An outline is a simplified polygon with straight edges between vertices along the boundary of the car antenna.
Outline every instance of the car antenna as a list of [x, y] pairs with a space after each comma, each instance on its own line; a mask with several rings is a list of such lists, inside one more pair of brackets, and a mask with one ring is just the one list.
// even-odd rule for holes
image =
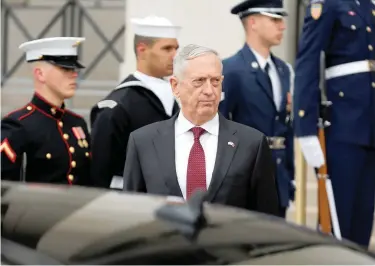
[[203, 204], [205, 200], [206, 196], [206, 191], [200, 190], [196, 190], [190, 199], [184, 204], [171, 204], [165, 205], [160, 208], [156, 211], [156, 216], [160, 219], [168, 222], [172, 224], [179, 231], [188, 238], [192, 240], [196, 238], [200, 230], [206, 226], [207, 222], [203, 212]]

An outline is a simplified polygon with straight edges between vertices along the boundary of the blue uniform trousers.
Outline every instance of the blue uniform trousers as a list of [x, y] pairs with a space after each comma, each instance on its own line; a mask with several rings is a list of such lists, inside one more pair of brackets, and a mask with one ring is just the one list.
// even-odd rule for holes
[[327, 158], [328, 172], [331, 178], [340, 228], [342, 237], [364, 246], [368, 246], [370, 240], [373, 222], [374, 213], [375, 191], [375, 148], [367, 147], [338, 141], [327, 134]]

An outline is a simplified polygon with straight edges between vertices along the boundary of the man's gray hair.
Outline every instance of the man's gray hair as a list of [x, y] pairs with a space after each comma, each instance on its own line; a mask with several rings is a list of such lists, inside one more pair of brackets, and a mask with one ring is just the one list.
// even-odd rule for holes
[[193, 44], [189, 44], [179, 49], [174, 58], [173, 65], [173, 72], [174, 76], [179, 77], [181, 77], [186, 66], [187, 61], [191, 60], [200, 56], [202, 56], [208, 54], [213, 54], [217, 56], [221, 62], [218, 52], [213, 49]]

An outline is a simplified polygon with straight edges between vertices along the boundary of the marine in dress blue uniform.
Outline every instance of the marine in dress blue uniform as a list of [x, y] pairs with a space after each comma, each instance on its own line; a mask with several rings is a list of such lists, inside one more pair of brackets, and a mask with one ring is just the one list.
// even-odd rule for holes
[[[223, 61], [223, 71], [224, 75], [223, 88], [223, 100], [219, 107], [221, 113], [226, 117], [234, 121], [256, 128], [268, 136], [270, 146], [272, 150], [276, 169], [277, 182], [282, 214], [285, 216], [289, 202], [294, 196], [294, 187], [292, 181], [294, 177], [293, 132], [291, 124], [291, 99], [290, 95], [294, 77], [294, 72], [291, 66], [270, 52], [271, 45], [259, 47], [251, 44], [259, 41], [254, 39], [253, 33], [247, 36], [247, 42], [239, 52]], [[282, 27], [283, 19], [287, 14], [284, 10], [282, 0], [247, 0], [232, 8], [231, 13], [239, 16], [245, 26], [247, 32], [246, 19], [254, 15], [261, 15], [266, 16], [273, 28]], [[257, 50], [266, 50], [268, 58], [261, 56]], [[274, 36], [262, 36], [258, 38], [274, 38]], [[268, 64], [272, 69], [268, 71]]]
[[[77, 185], [89, 185], [90, 157], [90, 137], [85, 120], [80, 116], [66, 109], [61, 95], [61, 99], [55, 95], [57, 86], [62, 85], [58, 90], [63, 95], [74, 94], [75, 89], [73, 84], [77, 69], [85, 67], [77, 60], [77, 47], [85, 38], [79, 38], [63, 37], [61, 38], [49, 38], [32, 41], [23, 44], [19, 47], [26, 52], [26, 58], [28, 62], [38, 62], [35, 64], [45, 64], [36, 66], [33, 71], [38, 73], [43, 72], [40, 77], [44, 79], [43, 84], [35, 78], [36, 89], [31, 101], [23, 107], [8, 114], [1, 120], [1, 179], [6, 180], [11, 180], [29, 182]], [[58, 105], [51, 102], [51, 98], [62, 103]], [[55, 86], [54, 91], [51, 84]]]
[[295, 131], [308, 164], [318, 168], [324, 161], [319, 143], [317, 139], [317, 127], [321, 96], [319, 85], [321, 79], [320, 56], [323, 51], [325, 56], [325, 66], [323, 70], [325, 78], [325, 93], [328, 101], [332, 103], [327, 111], [327, 118], [331, 125], [325, 129], [326, 137], [327, 161], [328, 173], [331, 179], [342, 237], [368, 247], [372, 228], [374, 207], [375, 175], [375, 70], [374, 62], [375, 56], [375, 5], [373, 0], [311, 0], [308, 6], [305, 18], [296, 61], [296, 73], [294, 99]]

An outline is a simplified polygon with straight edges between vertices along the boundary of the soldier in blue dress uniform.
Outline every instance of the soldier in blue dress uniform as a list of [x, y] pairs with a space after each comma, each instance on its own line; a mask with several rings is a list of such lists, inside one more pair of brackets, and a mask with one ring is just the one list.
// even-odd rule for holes
[[281, 205], [281, 215], [285, 217], [286, 211], [290, 201], [294, 196], [294, 187], [292, 182], [294, 177], [293, 134], [291, 123], [291, 91], [293, 80], [293, 70], [291, 66], [270, 52], [271, 47], [280, 44], [285, 26], [284, 18], [287, 14], [283, 6], [283, 2], [279, 0], [247, 0], [232, 8], [231, 13], [239, 16], [246, 32], [246, 42], [242, 49], [232, 56], [223, 61], [224, 80], [223, 85], [223, 100], [220, 105], [220, 112], [226, 117], [234, 121], [256, 128], [268, 136], [270, 148], [272, 149], [276, 170], [276, 177]]
[[[375, 4], [373, 0], [310, 0], [305, 17], [302, 35], [300, 40], [295, 69], [296, 73], [294, 97], [295, 133], [301, 145], [302, 151], [308, 164], [313, 167], [318, 168], [326, 162], [334, 193], [338, 218], [342, 237], [368, 247], [372, 229], [375, 194], [375, 106]], [[330, 124], [325, 130], [327, 156], [325, 160], [317, 135], [318, 128], [319, 110], [322, 98], [319, 86], [321, 79], [324, 79], [324, 95], [331, 104], [327, 110], [327, 118]], [[321, 68], [320, 53], [324, 54], [324, 68]]]
[[24, 106], [6, 115], [1, 122], [1, 178], [7, 180], [30, 182], [78, 185], [90, 185], [90, 137], [85, 120], [79, 115], [65, 108], [64, 100], [74, 96], [77, 85], [76, 79], [78, 70], [84, 67], [78, 60], [77, 51], [77, 46], [84, 41], [84, 38], [69, 37], [57, 37], [34, 40], [24, 43], [19, 48], [26, 52], [26, 60], [31, 66], [35, 92], [31, 100]]

